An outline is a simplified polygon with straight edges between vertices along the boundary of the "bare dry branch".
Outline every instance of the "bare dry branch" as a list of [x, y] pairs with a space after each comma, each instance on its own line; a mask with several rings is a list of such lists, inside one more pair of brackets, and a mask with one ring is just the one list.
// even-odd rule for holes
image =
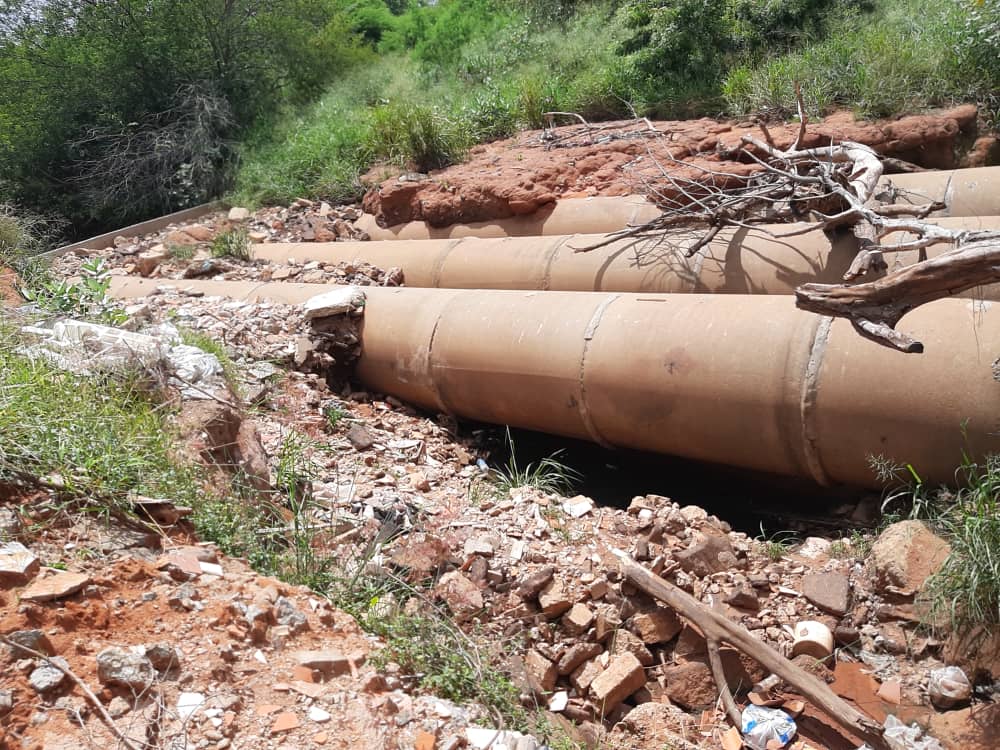
[[119, 729], [101, 702], [86, 683], [73, 672], [42, 653], [15, 642], [6, 636], [0, 635], [0, 641], [13, 649], [15, 653], [22, 651], [37, 659], [43, 660], [48, 664], [61, 672], [77, 686], [92, 705], [102, 721], [127, 750], [143, 750], [123, 733]]
[[[699, 629], [709, 643], [726, 642], [779, 676], [844, 729], [869, 743], [875, 750], [885, 750], [888, 746], [883, 737], [883, 727], [876, 721], [861, 712], [835, 694], [824, 682], [791, 662], [737, 624], [707, 607], [690, 595], [644, 568], [622, 551], [613, 550], [620, 562], [623, 576], [639, 588], [669, 606]], [[717, 685], [725, 703], [724, 678], [716, 677]], [[733, 721], [731, 711], [727, 707], [727, 713]], [[721, 672], [721, 660], [718, 667]]]
[[894, 330], [897, 323], [910, 310], [937, 299], [946, 298], [978, 286], [1000, 282], [1000, 239], [973, 242], [933, 258], [903, 268], [875, 281], [856, 285], [804, 284], [796, 290], [796, 304], [800, 309], [849, 319], [860, 333], [868, 338], [908, 353], [921, 353], [924, 345], [914, 338]]

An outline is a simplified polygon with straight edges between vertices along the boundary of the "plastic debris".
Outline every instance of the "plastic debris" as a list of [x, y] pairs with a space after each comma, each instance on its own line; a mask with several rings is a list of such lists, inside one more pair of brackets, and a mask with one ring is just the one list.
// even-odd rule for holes
[[908, 726], [892, 715], [888, 715], [884, 723], [884, 732], [883, 736], [891, 750], [945, 750], [938, 740], [929, 736], [923, 738], [923, 732], [916, 723]]
[[938, 709], [949, 709], [970, 700], [972, 695], [972, 686], [968, 678], [961, 668], [953, 665], [931, 670], [928, 690], [931, 703]]
[[749, 705], [742, 711], [741, 722], [741, 729], [746, 745], [754, 750], [767, 750], [767, 744], [773, 740], [779, 741], [781, 748], [788, 744], [797, 732], [797, 726], [793, 719], [782, 710], [753, 705]]
[[211, 398], [211, 392], [223, 387], [223, 368], [217, 357], [194, 346], [182, 344], [178, 330], [169, 324], [162, 324], [142, 333], [71, 319], [54, 322], [51, 328], [28, 326], [22, 327], [22, 332], [38, 338], [38, 343], [21, 348], [21, 352], [29, 356], [45, 358], [61, 369], [82, 374], [120, 371], [136, 364], [147, 370], [160, 369], [167, 372], [184, 395], [190, 398]]

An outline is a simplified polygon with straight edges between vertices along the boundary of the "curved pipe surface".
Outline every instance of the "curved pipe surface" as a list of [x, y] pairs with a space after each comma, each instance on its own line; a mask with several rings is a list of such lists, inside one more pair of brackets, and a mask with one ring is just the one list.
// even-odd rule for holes
[[[680, 295], [448, 290], [367, 287], [358, 377], [366, 386], [435, 411], [594, 441], [606, 446], [634, 448], [774, 473], [810, 477], [822, 484], [876, 485], [868, 456], [883, 455], [912, 464], [928, 482], [952, 482], [964, 448], [977, 457], [1000, 450], [1000, 388], [990, 366], [1000, 351], [1000, 306], [988, 302], [941, 300], [915, 310], [905, 318], [905, 329], [918, 332], [927, 347], [923, 355], [902, 355], [861, 338], [848, 323], [799, 311], [784, 297], [725, 295]], [[330, 287], [325, 285], [191, 281], [180, 286], [218, 295], [296, 303]], [[115, 296], [143, 296], [158, 286], [154, 279], [112, 278]]]
[[[728, 228], [690, 259], [685, 252], [700, 234], [676, 230], [658, 239], [620, 239], [598, 249], [582, 253], [575, 250], [605, 240], [605, 235], [593, 235], [322, 243], [268, 243], [253, 245], [253, 257], [273, 262], [316, 261], [331, 263], [364, 261], [382, 268], [401, 267], [406, 287], [575, 291], [665, 292], [697, 292], [759, 294], [791, 294], [798, 285], [808, 282], [839, 284], [858, 251], [854, 236], [841, 232], [832, 238], [820, 231], [782, 239], [771, 234], [788, 233], [804, 225], [785, 224], [754, 229]], [[1000, 217], [941, 218], [938, 223], [949, 228], [968, 229], [1000, 228]], [[922, 256], [917, 251], [885, 254], [891, 270], [917, 262]], [[1000, 285], [969, 290], [968, 296], [1000, 300]], [[929, 248], [926, 255], [932, 257], [947, 249], [946, 245]]]
[[354, 225], [367, 232], [372, 240], [443, 239], [451, 238], [562, 235], [577, 233], [602, 233], [649, 221], [660, 214], [659, 209], [640, 195], [623, 196], [597, 196], [562, 200], [547, 204], [530, 214], [482, 222], [435, 227], [423, 221], [409, 222], [386, 228], [379, 226], [371, 214], [363, 214]]
[[[433, 227], [425, 222], [410, 222], [385, 228], [379, 226], [372, 215], [364, 214], [356, 223], [357, 227], [367, 232], [372, 240], [440, 239], [472, 237], [537, 236], [575, 234], [608, 233], [652, 220], [659, 215], [660, 210], [639, 194], [621, 197], [609, 196], [562, 200], [544, 206], [532, 214], [469, 224], [455, 224], [445, 227]], [[968, 169], [919, 172], [884, 176], [879, 184], [886, 186], [889, 182], [913, 194], [899, 201], [921, 204], [933, 200], [944, 200], [949, 207], [937, 215], [946, 216], [977, 216], [1000, 215], [1000, 166]]]
[[947, 208], [933, 215], [954, 217], [971, 216], [984, 216], [1000, 214], [1000, 166], [978, 168], [921, 172], [887, 175], [882, 178], [881, 185], [890, 184], [906, 192], [896, 200], [900, 203], [922, 204], [935, 200], [943, 201]]

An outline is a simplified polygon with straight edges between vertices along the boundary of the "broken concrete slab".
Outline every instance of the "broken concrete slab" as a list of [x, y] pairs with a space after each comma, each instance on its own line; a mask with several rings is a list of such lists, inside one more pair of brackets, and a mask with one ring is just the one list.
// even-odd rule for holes
[[81, 573], [67, 572], [60, 572], [53, 575], [37, 579], [26, 589], [20, 593], [20, 601], [40, 602], [58, 599], [70, 596], [77, 593], [92, 581], [90, 576]]
[[40, 569], [40, 562], [29, 549], [19, 542], [8, 542], [0, 546], [0, 585], [4, 587], [25, 585], [31, 581]]

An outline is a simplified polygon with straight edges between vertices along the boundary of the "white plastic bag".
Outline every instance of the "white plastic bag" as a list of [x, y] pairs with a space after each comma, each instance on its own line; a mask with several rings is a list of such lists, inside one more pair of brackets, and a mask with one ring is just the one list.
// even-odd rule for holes
[[944, 750], [943, 746], [933, 736], [922, 737], [922, 730], [915, 724], [908, 726], [892, 715], [888, 715], [884, 723], [884, 737], [891, 750]]
[[967, 676], [958, 666], [946, 666], [931, 671], [928, 689], [931, 702], [938, 709], [948, 709], [970, 700], [972, 693], [972, 686]]
[[793, 719], [785, 711], [754, 705], [748, 705], [743, 711], [741, 717], [743, 739], [747, 745], [754, 750], [766, 750], [767, 743], [772, 740], [778, 740], [782, 746], [786, 745], [797, 732], [797, 727]]

